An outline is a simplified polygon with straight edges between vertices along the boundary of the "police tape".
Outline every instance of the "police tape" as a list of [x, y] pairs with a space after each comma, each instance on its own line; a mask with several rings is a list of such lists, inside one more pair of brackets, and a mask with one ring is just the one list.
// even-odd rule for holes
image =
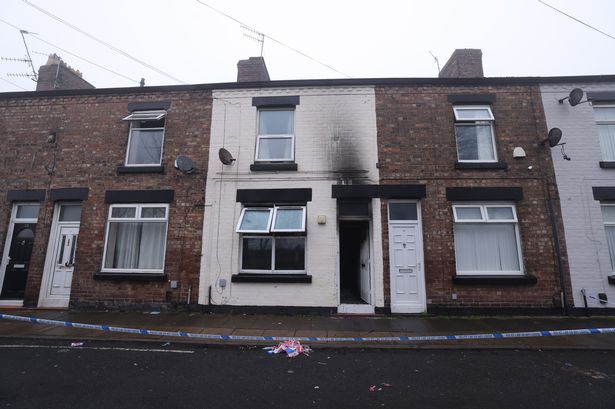
[[34, 317], [20, 316], [0, 313], [1, 319], [48, 325], [110, 332], [143, 335], [151, 335], [199, 339], [218, 340], [263, 341], [284, 341], [291, 338], [298, 341], [345, 342], [411, 342], [492, 339], [519, 338], [587, 335], [615, 333], [615, 328], [594, 328], [516, 332], [487, 333], [477, 334], [447, 335], [404, 336], [382, 337], [317, 337], [273, 336], [229, 335], [185, 332], [181, 331], [166, 331], [130, 328], [45, 319]]

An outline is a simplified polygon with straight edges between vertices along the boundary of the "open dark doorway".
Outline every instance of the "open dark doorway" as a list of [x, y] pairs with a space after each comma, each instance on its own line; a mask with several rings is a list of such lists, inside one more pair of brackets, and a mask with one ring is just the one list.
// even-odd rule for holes
[[343, 304], [370, 304], [369, 243], [369, 221], [365, 220], [350, 221], [340, 220], [339, 225], [340, 255], [340, 290], [341, 288], [340, 301]]

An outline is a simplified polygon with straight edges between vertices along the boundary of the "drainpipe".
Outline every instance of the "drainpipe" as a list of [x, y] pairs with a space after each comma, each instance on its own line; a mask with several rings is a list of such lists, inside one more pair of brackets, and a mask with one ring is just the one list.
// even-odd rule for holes
[[563, 262], [560, 250], [560, 243], [554, 207], [553, 202], [550, 196], [550, 192], [547, 185], [548, 204], [549, 206], [549, 213], [552, 231], [555, 243], [555, 249], [558, 263], [558, 267], [562, 301], [564, 314], [568, 316], [569, 312], [566, 292], [565, 285], [565, 277], [563, 267]]

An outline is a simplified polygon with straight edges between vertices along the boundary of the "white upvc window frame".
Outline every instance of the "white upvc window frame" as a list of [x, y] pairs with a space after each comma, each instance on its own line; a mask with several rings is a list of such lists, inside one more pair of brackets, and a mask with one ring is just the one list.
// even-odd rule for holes
[[[257, 132], [255, 156], [255, 162], [295, 162], [295, 107], [285, 107], [283, 108], [259, 108], [257, 111]], [[292, 134], [261, 134], [260, 130], [261, 112], [270, 112], [273, 111], [287, 111], [292, 113]], [[262, 139], [291, 139], [291, 154], [290, 158], [276, 159], [261, 159], [258, 157], [260, 148], [260, 143]]]
[[[305, 274], [307, 270], [306, 268], [307, 260], [307, 241], [306, 220], [307, 206], [303, 206], [281, 205], [283, 206], [263, 207], [247, 207], [242, 210], [236, 228], [236, 232], [241, 234], [240, 239], [239, 266], [239, 272], [244, 273], [271, 274]], [[303, 238], [304, 242], [304, 269], [300, 270], [281, 270], [275, 269], [275, 259], [276, 239], [290, 238], [294, 237]], [[243, 253], [244, 249], [243, 242], [243, 238], [271, 239], [272, 246], [271, 251], [271, 269], [243, 269]], [[251, 210], [261, 210], [259, 211], [269, 210], [270, 212], [266, 230], [244, 230], [240, 229], [245, 213]], [[287, 210], [293, 210], [301, 209], [303, 211], [302, 218], [302, 224], [300, 228], [292, 229], [276, 229], [274, 228], [277, 215], [279, 210]]]
[[[603, 221], [603, 225], [605, 229], [605, 236], [606, 234], [606, 227], [611, 227], [615, 228], [615, 221], [608, 221], [604, 220], [604, 215], [602, 219]], [[611, 266], [612, 274], [615, 274], [615, 265], [613, 262], [613, 258], [615, 258], [611, 255], [611, 251], [607, 241], [607, 246], [609, 253], [609, 257], [611, 260]], [[615, 203], [601, 203], [601, 214], [602, 212], [602, 208], [605, 207], [615, 207]]]
[[[458, 202], [453, 204], [453, 208], [454, 224], [474, 224], [478, 225], [497, 224], [514, 224], [519, 270], [514, 271], [461, 271], [456, 268], [456, 274], [466, 276], [483, 276], [487, 275], [492, 276], [520, 276], [525, 274], [524, 269], [519, 224], [515, 204], [511, 203], [479, 202], [474, 203], [470, 202]], [[489, 219], [487, 208], [511, 208], [513, 219]], [[480, 208], [481, 215], [481, 219], [462, 219], [457, 216], [457, 208], [476, 208]], [[453, 232], [454, 247], [457, 253], [457, 246], [455, 232]]]
[[[454, 105], [453, 110], [455, 118], [455, 122], [454, 126], [455, 132], [455, 140], [457, 155], [457, 159], [459, 162], [470, 163], [493, 163], [498, 162], [497, 148], [495, 138], [494, 122], [495, 120], [491, 107], [488, 105]], [[457, 134], [457, 126], [484, 126], [489, 124], [493, 154], [493, 160], [479, 159], [475, 160], [461, 159], [459, 155], [459, 146]], [[481, 118], [474, 118], [470, 119], [466, 118], [460, 118], [459, 112], [466, 110], [475, 110], [478, 109], [485, 109], [489, 114]]]
[[[596, 103], [592, 103], [592, 107], [594, 111], [594, 116], [596, 111], [605, 108], [615, 108], [615, 104], [611, 103], [601, 104]], [[607, 125], [611, 125], [615, 126], [615, 117], [611, 120], [600, 120], [596, 119], [596, 126]], [[615, 158], [605, 158], [605, 152], [602, 146], [602, 139], [599, 140], [600, 145], [601, 155], [603, 161], [610, 162], [614, 162]]]
[[[160, 166], [162, 163], [162, 159], [164, 152], [164, 145], [166, 129], [166, 119], [167, 111], [161, 110], [155, 110], [151, 111], [134, 111], [129, 115], [122, 119], [122, 121], [130, 122], [129, 134], [125, 157], [124, 166], [129, 167], [149, 167]], [[142, 163], [144, 164], [129, 163], [130, 148], [134, 130], [139, 130], [162, 131], [162, 136], [159, 161], [156, 163]], [[147, 128], [139, 128], [134, 126], [135, 122], [157, 121], [165, 118], [165, 123], [163, 127]]]
[[[168, 235], [169, 208], [169, 204], [159, 203], [134, 203], [132, 204], [124, 203], [122, 204], [113, 204], [109, 206], [108, 216], [105, 231], [105, 237], [101, 271], [104, 273], [116, 273], [120, 274], [133, 273], [164, 274], [164, 268], [166, 260], [166, 251]], [[161, 269], [144, 269], [106, 268], [105, 264], [108, 248], [109, 231], [111, 222], [156, 222], [165, 223], [164, 242], [162, 265]], [[165, 218], [157, 218], [141, 217], [142, 212], [142, 208], [165, 208]], [[112, 212], [114, 208], [135, 208], [135, 217], [112, 217]]]

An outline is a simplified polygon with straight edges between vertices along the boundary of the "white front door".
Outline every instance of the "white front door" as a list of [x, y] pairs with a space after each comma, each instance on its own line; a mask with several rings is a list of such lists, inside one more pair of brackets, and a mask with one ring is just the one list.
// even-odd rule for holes
[[73, 276], [79, 233], [81, 210], [81, 204], [57, 204], [56, 208], [54, 222], [52, 227], [39, 299], [39, 307], [49, 307], [64, 308], [68, 307]]
[[[391, 303], [391, 312], [396, 313], [422, 313], [426, 311], [426, 303], [425, 282], [422, 259], [423, 255], [422, 242], [422, 234], [419, 221], [418, 203], [408, 202], [395, 202], [389, 204], [389, 239], [390, 261]], [[413, 206], [414, 210], [403, 209], [405, 205]], [[396, 218], [391, 221], [391, 216]]]
[[56, 296], [69, 296], [71, 287], [79, 229], [79, 226], [68, 226], [60, 225], [56, 239], [55, 253], [49, 295]]

